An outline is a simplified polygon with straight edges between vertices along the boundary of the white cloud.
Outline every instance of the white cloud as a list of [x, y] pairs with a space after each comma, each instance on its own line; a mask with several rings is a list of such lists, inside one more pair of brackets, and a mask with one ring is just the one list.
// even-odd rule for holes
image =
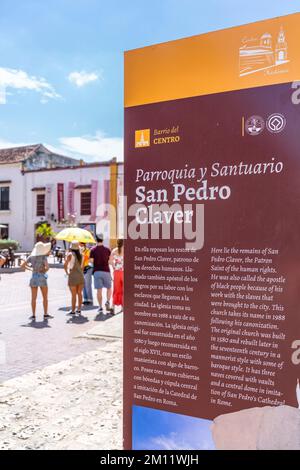
[[20, 147], [28, 145], [32, 145], [32, 143], [22, 143], [18, 142], [18, 143], [5, 140], [5, 139], [0, 138], [0, 149], [3, 149], [16, 147]]
[[106, 161], [116, 156], [118, 160], [123, 160], [123, 139], [119, 137], [109, 137], [99, 130], [95, 135], [89, 135], [73, 137], [63, 137], [59, 139], [60, 145], [60, 151], [78, 158], [81, 158], [94, 161]]
[[62, 97], [55, 91], [53, 86], [49, 83], [43, 77], [29, 76], [26, 71], [20, 70], [0, 67], [0, 89], [2, 98], [1, 103], [4, 104], [3, 99], [7, 93], [6, 90], [10, 88], [18, 90], [29, 90], [34, 91], [40, 94], [42, 98], [40, 99], [44, 102], [50, 99], [57, 99]]
[[[53, 152], [56, 153], [92, 162], [95, 161], [107, 161], [115, 157], [116, 157], [118, 161], [123, 161], [123, 139], [119, 137], [107, 137], [103, 132], [99, 131], [93, 136], [89, 135], [78, 137], [61, 137], [57, 146], [43, 141], [44, 146]], [[40, 140], [35, 138], [33, 142], [17, 142], [9, 141], [0, 137], [0, 148], [8, 148], [36, 144]]]
[[68, 77], [69, 81], [74, 84], [78, 87], [82, 87], [92, 82], [97, 81], [101, 78], [102, 78], [100, 74], [95, 72], [91, 72], [89, 73], [83, 70], [79, 72], [77, 71], [71, 72]]

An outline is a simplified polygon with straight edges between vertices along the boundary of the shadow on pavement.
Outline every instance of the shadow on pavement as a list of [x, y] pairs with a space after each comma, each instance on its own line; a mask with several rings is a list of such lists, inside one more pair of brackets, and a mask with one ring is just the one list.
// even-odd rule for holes
[[58, 311], [69, 312], [71, 309], [71, 307], [60, 307], [58, 310]]
[[94, 319], [94, 321], [105, 321], [113, 317], [114, 317], [114, 315], [109, 313], [105, 314], [103, 313], [99, 313], [99, 315], [98, 313]]
[[[82, 306], [82, 310], [85, 311], [94, 310], [98, 308], [97, 306]], [[61, 307], [57, 310], [60, 311], [65, 312], [69, 312], [71, 310], [71, 306], [67, 307]]]
[[94, 305], [83, 305], [82, 310], [86, 311], [93, 310], [97, 309], [98, 307]]
[[48, 324], [48, 320], [44, 320], [42, 321], [30, 321], [30, 322], [26, 324], [23, 324], [20, 326], [25, 327], [29, 327], [37, 329], [50, 328], [52, 327]]
[[89, 320], [87, 317], [86, 317], [82, 315], [70, 315], [70, 316], [66, 323], [78, 324], [82, 324], [90, 321]]

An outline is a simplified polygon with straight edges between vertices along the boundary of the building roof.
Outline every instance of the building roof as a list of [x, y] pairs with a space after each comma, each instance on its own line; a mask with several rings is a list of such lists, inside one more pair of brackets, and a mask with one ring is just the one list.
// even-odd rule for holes
[[17, 147], [2, 149], [0, 149], [0, 163], [19, 163], [25, 160], [30, 157], [33, 153], [35, 153], [39, 146], [40, 145], [33, 145], [29, 146]]
[[[7, 148], [5, 149], [0, 149], [0, 164], [5, 164], [22, 163], [35, 154], [42, 152], [49, 155], [60, 155], [49, 150], [41, 144], [35, 144], [33, 145]], [[66, 159], [69, 158], [70, 162], [75, 160], [75, 159], [61, 155], [63, 157]]]
[[33, 169], [32, 169], [27, 170], [26, 173], [49, 172], [58, 171], [63, 171], [72, 169], [73, 170], [81, 170], [86, 168], [107, 167], [111, 166], [114, 162], [117, 166], [122, 168], [124, 166], [124, 162], [117, 162], [115, 157], [112, 159], [107, 161], [101, 162], [81, 162], [81, 164], [77, 166], [72, 166], [74, 165], [62, 167], [47, 168]]

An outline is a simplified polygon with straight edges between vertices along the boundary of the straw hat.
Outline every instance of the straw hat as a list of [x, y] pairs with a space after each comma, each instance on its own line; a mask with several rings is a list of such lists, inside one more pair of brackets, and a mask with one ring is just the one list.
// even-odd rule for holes
[[51, 243], [47, 243], [37, 242], [34, 247], [32, 251], [31, 256], [44, 256], [48, 254], [50, 252], [51, 248]]
[[78, 250], [80, 249], [80, 245], [78, 241], [77, 240], [73, 240], [70, 245], [70, 249], [73, 250]]

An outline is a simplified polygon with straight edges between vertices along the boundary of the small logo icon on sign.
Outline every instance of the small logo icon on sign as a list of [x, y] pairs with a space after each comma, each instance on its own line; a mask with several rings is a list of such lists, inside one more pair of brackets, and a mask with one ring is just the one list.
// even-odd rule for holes
[[282, 114], [278, 113], [273, 113], [275, 114], [270, 115], [267, 120], [266, 123], [267, 129], [272, 133], [278, 133], [283, 131], [286, 125], [286, 119]]
[[245, 129], [248, 134], [252, 136], [257, 135], [258, 135], [264, 130], [265, 124], [265, 123], [262, 117], [255, 115], [248, 118], [245, 123]]
[[136, 130], [135, 133], [135, 148], [149, 147], [150, 145], [150, 129], [144, 129], [142, 130]]

